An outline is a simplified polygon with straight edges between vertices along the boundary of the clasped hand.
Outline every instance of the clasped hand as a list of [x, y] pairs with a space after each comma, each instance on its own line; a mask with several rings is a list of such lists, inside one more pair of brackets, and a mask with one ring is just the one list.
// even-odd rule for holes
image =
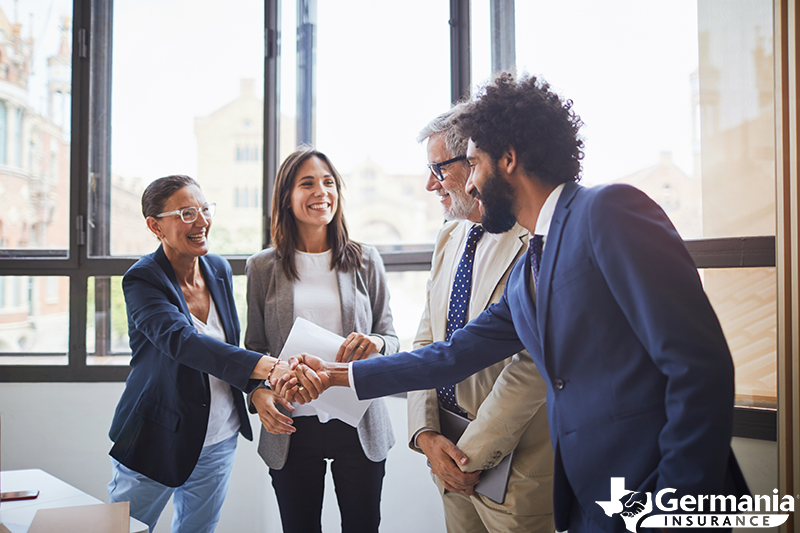
[[[325, 390], [331, 386], [331, 377], [328, 365], [322, 360], [317, 357], [307, 354], [299, 354], [290, 358], [288, 370], [280, 374], [276, 373], [271, 380], [270, 385], [273, 391], [278, 392], [286, 401], [304, 404], [318, 397]], [[343, 363], [363, 359], [375, 352], [379, 352], [383, 348], [384, 342], [380, 336], [373, 336], [353, 332], [343, 341], [335, 357], [335, 363]]]
[[288, 365], [281, 364], [270, 381], [270, 388], [258, 388], [252, 393], [251, 402], [256, 409], [263, 427], [269, 432], [275, 434], [290, 434], [295, 432], [292, 418], [286, 414], [295, 410], [291, 402], [295, 401], [301, 404], [307, 403], [316, 398], [330, 385], [330, 379], [325, 367], [325, 363], [318, 358], [305, 354], [301, 354], [290, 358]]
[[315, 399], [330, 386], [330, 377], [324, 361], [314, 356], [306, 354], [298, 354], [289, 359], [288, 369], [280, 373], [276, 372], [270, 381], [270, 386], [273, 391], [281, 396], [287, 402], [296, 402], [300, 404], [305, 404]]
[[374, 352], [378, 352], [383, 348], [384, 342], [380, 336], [370, 336], [358, 333], [351, 333], [342, 343], [333, 363], [328, 363], [317, 357], [307, 354], [299, 354], [290, 358], [287, 364], [282, 362], [275, 367], [270, 379], [270, 389], [261, 388], [254, 392], [251, 399], [266, 430], [276, 434], [290, 434], [294, 432], [292, 418], [283, 413], [294, 411], [291, 401], [304, 404], [318, 398], [321, 393], [333, 384], [335, 374], [338, 386], [347, 386], [347, 362], [362, 359]]

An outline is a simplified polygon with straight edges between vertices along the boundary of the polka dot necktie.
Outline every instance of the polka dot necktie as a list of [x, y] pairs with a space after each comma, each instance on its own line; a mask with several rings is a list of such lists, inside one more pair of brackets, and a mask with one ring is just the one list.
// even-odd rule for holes
[[531, 253], [530, 258], [531, 265], [534, 278], [534, 282], [537, 286], [543, 248], [543, 242], [544, 238], [543, 235], [536, 234], [529, 242], [529, 249]]
[[[485, 230], [480, 226], [475, 225], [470, 231], [464, 251], [459, 263], [453, 284], [450, 297], [445, 340], [449, 340], [454, 332], [465, 325], [471, 290], [471, 282], [475, 253], [478, 242]], [[437, 395], [441, 406], [453, 412], [466, 416], [466, 412], [459, 407], [456, 402], [454, 385], [437, 388]]]

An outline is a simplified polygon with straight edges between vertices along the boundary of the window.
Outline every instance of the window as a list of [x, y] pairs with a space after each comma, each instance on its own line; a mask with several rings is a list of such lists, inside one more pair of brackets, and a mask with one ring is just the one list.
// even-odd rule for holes
[[[398, 330], [408, 348], [420, 313], [413, 302], [426, 281], [433, 239], [443, 219], [435, 197], [425, 190], [425, 153], [415, 134], [454, 99], [485, 82], [495, 70], [512, 65], [543, 77], [573, 100], [586, 125], [585, 184], [627, 181], [645, 190], [664, 207], [696, 257], [706, 288], [723, 324], [737, 364], [737, 400], [743, 405], [776, 405], [776, 285], [782, 266], [775, 266], [776, 174], [776, 109], [773, 4], [740, 0], [682, 0], [664, 3], [567, 1], [453, 0], [449, 3], [412, 0], [399, 10], [391, 3], [350, 0], [335, 3], [298, 0], [232, 0], [223, 11], [197, 10], [189, 0], [163, 0], [157, 14], [133, 0], [109, 3], [89, 0], [56, 0], [46, 9], [0, 0], [0, 197], [0, 328], [19, 331], [16, 341], [0, 346], [3, 380], [122, 380], [126, 374], [127, 345], [119, 279], [137, 257], [159, 246], [145, 228], [140, 205], [141, 192], [155, 177], [182, 172], [198, 179], [208, 200], [219, 204], [213, 230], [213, 251], [229, 255], [236, 274], [243, 274], [245, 257], [267, 244], [272, 179], [280, 161], [304, 141], [327, 153], [344, 177], [347, 219], [354, 239], [380, 247], [389, 271]], [[41, 325], [66, 333], [44, 348], [23, 333]], [[181, 18], [180, 36], [171, 22]]]
[[[111, 163], [111, 255], [137, 256], [153, 251], [158, 243], [146, 230], [139, 203], [143, 189], [154, 179], [171, 174], [186, 174], [198, 180], [208, 201], [218, 203], [212, 231], [213, 252], [248, 254], [260, 249], [262, 229], [261, 217], [252, 207], [249, 192], [257, 188], [263, 177], [263, 169], [259, 161], [259, 148], [262, 144], [263, 104], [263, 2], [256, 0], [237, 0], [227, 4], [224, 9], [199, 9], [190, 0], [170, 0], [159, 3], [159, 16], [155, 17], [149, 5], [130, 0], [119, 0], [114, 3]], [[207, 38], [212, 27], [214, 34], [232, 36], [221, 40]], [[182, 20], [180, 36], [173, 30], [176, 19]], [[149, 39], [140, 39], [145, 30]]]
[[[70, 65], [70, 18], [72, 7], [70, 1], [58, 0], [48, 5], [27, 2], [20, 5], [10, 2], [0, 2], [0, 23], [3, 35], [0, 39], [0, 109], [0, 218], [4, 231], [2, 249], [17, 251], [17, 255], [52, 255], [54, 250], [68, 249], [69, 175], [69, 131], [64, 129], [53, 100], [54, 92], [64, 89], [62, 68]], [[55, 170], [51, 170], [51, 146], [57, 149]]]
[[68, 341], [69, 281], [68, 277], [48, 276], [0, 276], [0, 365], [17, 364], [48, 365], [65, 365], [67, 361]]
[[[450, 68], [448, 56], [449, 17], [447, 2], [405, 1], [401, 10], [391, 3], [365, 0], [348, 0], [334, 3], [281, 0], [279, 30], [281, 36], [279, 108], [280, 137], [279, 162], [305, 142], [327, 154], [345, 181], [345, 212], [352, 239], [370, 244], [397, 246], [432, 243], [443, 220], [436, 196], [424, 189], [427, 175], [425, 150], [415, 140], [416, 134], [434, 117], [448, 108], [450, 100]], [[366, 20], [391, 20], [392, 24], [364, 24]], [[410, 39], [409, 28], [425, 38]]]
[[[549, 83], [573, 100], [585, 124], [583, 131], [586, 143], [583, 183], [590, 185], [622, 181], [637, 186], [661, 204], [684, 239], [775, 236], [775, 130], [772, 7], [768, 2], [691, 0], [644, 4], [635, 0], [599, 3], [588, 0], [570, 0], [557, 4], [542, 1], [516, 2], [516, 61], [519, 70], [543, 75]], [[724, 269], [704, 269], [704, 284], [724, 327], [737, 369], [737, 404], [775, 407], [777, 399], [776, 361], [777, 294], [774, 268]]]
[[7, 164], [7, 115], [7, 107], [5, 101], [0, 101], [0, 164], [4, 165]]

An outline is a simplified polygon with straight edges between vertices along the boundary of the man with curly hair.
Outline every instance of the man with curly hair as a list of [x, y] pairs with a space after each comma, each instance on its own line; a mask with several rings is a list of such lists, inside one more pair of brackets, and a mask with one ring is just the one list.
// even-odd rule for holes
[[456, 120], [457, 131], [470, 139], [466, 156], [471, 169], [465, 190], [479, 200], [485, 230], [503, 233], [517, 222], [531, 233], [529, 251], [511, 271], [503, 297], [444, 343], [435, 343], [417, 350], [345, 366], [327, 366], [306, 356], [306, 361], [333, 384], [352, 385], [362, 399], [453, 383], [525, 347], [547, 383], [547, 408], [554, 453], [554, 512], [557, 531], [626, 531], [621, 504], [608, 503], [612, 478], [624, 478], [625, 504], [631, 509], [644, 509], [660, 489], [673, 489], [672, 497], [749, 493], [731, 448], [734, 389], [732, 358], [717, 318], [705, 294], [693, 260], [665, 213], [639, 189], [619, 184], [588, 188], [578, 185], [584, 146], [579, 134], [581, 119], [546, 83], [536, 78], [502, 74], [484, 89]]

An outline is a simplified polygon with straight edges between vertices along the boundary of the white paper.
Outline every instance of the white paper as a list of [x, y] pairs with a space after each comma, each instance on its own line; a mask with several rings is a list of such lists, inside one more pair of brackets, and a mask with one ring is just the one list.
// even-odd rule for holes
[[[334, 362], [340, 346], [344, 342], [344, 338], [303, 318], [296, 318], [279, 358], [287, 361], [291, 356], [303, 353], [313, 355], [329, 362]], [[359, 400], [353, 390], [349, 387], [331, 387], [320, 395], [318, 399], [311, 401], [308, 405], [326, 413], [356, 428], [372, 400]], [[370, 357], [378, 354], [373, 352]]]

